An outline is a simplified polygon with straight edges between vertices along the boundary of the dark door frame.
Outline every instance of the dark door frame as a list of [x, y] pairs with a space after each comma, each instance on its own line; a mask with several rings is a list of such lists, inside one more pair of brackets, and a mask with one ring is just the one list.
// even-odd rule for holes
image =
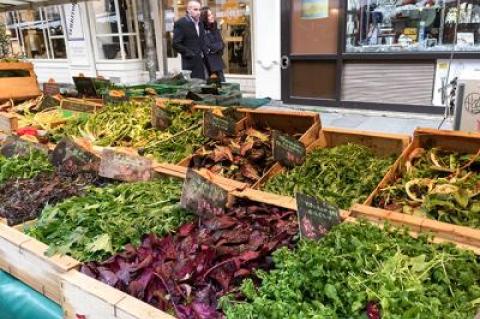
[[[373, 60], [420, 61], [430, 61], [435, 65], [437, 59], [448, 58], [450, 54], [446, 52], [430, 53], [364, 53], [345, 53], [345, 37], [346, 27], [345, 22], [347, 18], [347, 5], [346, 1], [339, 0], [339, 33], [336, 54], [312, 55], [297, 55], [291, 54], [291, 22], [292, 0], [281, 0], [281, 51], [282, 57], [289, 57], [288, 67], [295, 61], [330, 61], [336, 63], [336, 90], [334, 99], [309, 98], [294, 96], [290, 96], [291, 91], [290, 87], [291, 81], [290, 67], [282, 68], [281, 75], [281, 94], [282, 100], [286, 103], [313, 106], [365, 109], [374, 110], [419, 113], [443, 114], [445, 108], [429, 105], [421, 106], [417, 105], [395, 104], [373, 102], [345, 101], [341, 99], [343, 69], [345, 61], [362, 60]], [[456, 53], [457, 58], [471, 59], [478, 58], [480, 52]]]

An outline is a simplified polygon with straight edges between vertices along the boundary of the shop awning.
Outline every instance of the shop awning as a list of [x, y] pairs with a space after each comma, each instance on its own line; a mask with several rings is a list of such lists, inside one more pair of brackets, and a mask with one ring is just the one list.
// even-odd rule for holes
[[19, 10], [33, 9], [44, 6], [57, 5], [73, 3], [84, 2], [90, 0], [80, 0], [76, 1], [68, 0], [0, 0], [0, 12]]

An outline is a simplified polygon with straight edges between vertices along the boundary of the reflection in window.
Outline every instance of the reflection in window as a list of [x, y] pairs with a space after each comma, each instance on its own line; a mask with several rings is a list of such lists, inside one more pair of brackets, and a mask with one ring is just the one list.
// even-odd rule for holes
[[[457, 0], [433, 0], [429, 1], [417, 0], [405, 2], [393, 0], [349, 0], [346, 24], [347, 52], [374, 52], [421, 51], [450, 51], [455, 43], [456, 51], [474, 51], [480, 49], [480, 1], [472, 0], [460, 0], [457, 7]], [[455, 42], [455, 31], [458, 27], [457, 38]]]
[[[224, 55], [225, 73], [232, 74], [252, 74], [252, 0], [209, 0], [202, 3], [209, 6], [216, 17], [225, 45]], [[163, 0], [164, 4], [164, 15], [168, 57], [176, 57], [177, 53], [173, 49], [172, 43], [174, 22], [185, 15], [187, 0]]]
[[27, 58], [34, 59], [66, 59], [67, 57], [64, 30], [64, 20], [59, 6], [51, 6], [34, 10], [26, 10], [10, 12], [5, 13], [4, 17], [11, 40], [12, 46], [12, 51], [14, 55], [22, 55]]
[[100, 0], [92, 2], [92, 11], [95, 17], [94, 25], [96, 34], [97, 52], [99, 59], [111, 60], [130, 59], [137, 59], [141, 58], [140, 49], [140, 44], [138, 28], [137, 7], [135, 1], [129, 0]]

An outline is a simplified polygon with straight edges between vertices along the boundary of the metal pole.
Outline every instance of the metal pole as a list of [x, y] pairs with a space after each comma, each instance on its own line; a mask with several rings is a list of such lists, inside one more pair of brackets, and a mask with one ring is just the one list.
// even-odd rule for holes
[[149, 79], [151, 83], [156, 80], [157, 65], [157, 61], [155, 45], [155, 37], [153, 29], [153, 22], [151, 17], [151, 13], [150, 0], [142, 0], [143, 6], [144, 28], [145, 32], [146, 52], [146, 67], [149, 74]]

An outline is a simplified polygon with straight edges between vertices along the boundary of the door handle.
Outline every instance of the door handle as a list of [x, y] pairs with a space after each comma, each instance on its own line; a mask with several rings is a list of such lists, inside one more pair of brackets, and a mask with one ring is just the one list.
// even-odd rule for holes
[[284, 55], [281, 57], [281, 61], [280, 65], [283, 70], [285, 70], [289, 68], [290, 64], [290, 60], [288, 56]]

